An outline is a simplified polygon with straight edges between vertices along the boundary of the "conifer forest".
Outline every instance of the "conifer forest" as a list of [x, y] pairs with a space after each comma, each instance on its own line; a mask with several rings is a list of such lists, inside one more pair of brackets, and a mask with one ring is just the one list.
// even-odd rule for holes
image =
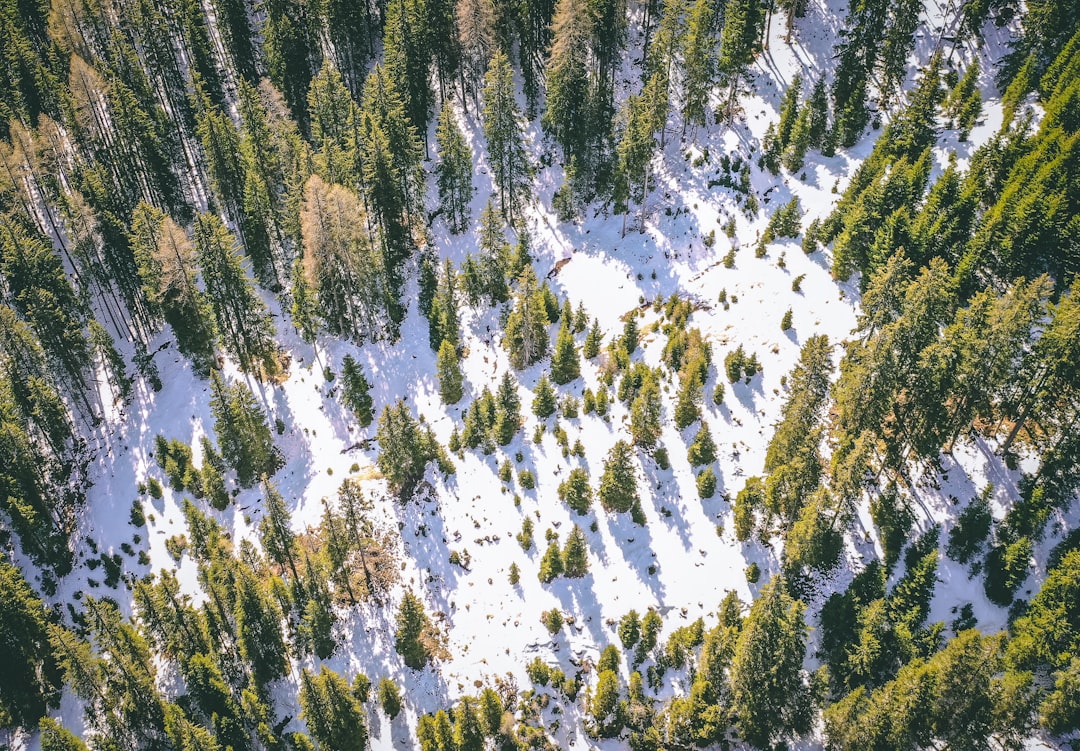
[[1077, 0], [0, 0], [0, 751], [690, 751], [1078, 751], [1080, 744], [1080, 7]]

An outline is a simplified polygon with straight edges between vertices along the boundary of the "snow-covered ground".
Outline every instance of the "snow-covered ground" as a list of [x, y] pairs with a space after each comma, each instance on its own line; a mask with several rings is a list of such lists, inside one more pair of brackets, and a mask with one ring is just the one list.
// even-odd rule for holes
[[[769, 47], [753, 69], [752, 95], [742, 98], [744, 114], [732, 127], [713, 125], [682, 142], [674, 113], [643, 230], [621, 234], [623, 219], [589, 207], [581, 223], [559, 223], [549, 207], [562, 176], [556, 165], [536, 176], [537, 198], [526, 214], [538, 276], [600, 321], [607, 342], [620, 333], [626, 313], [675, 293], [697, 304], [690, 321], [712, 343], [713, 361], [706, 396], [720, 377], [727, 394], [721, 407], [706, 398], [703, 412], [718, 446], [717, 494], [700, 501], [685, 450], [697, 427], [678, 432], [668, 419], [661, 441], [672, 461], [667, 471], [639, 452], [638, 475], [647, 527], [598, 508], [580, 518], [557, 499], [556, 488], [573, 466], [585, 466], [596, 487], [607, 450], [627, 432], [628, 410], [616, 401], [606, 419], [591, 415], [559, 420], [572, 445], [580, 437], [586, 457], [564, 459], [549, 427], [540, 444], [533, 444], [532, 390], [546, 363], [518, 373], [526, 426], [510, 445], [489, 456], [467, 451], [450, 478], [428, 474], [434, 492], [404, 506], [393, 501], [373, 468], [376, 453], [353, 447], [375, 429], [361, 429], [332, 395], [338, 384], [324, 381], [325, 366], [339, 374], [343, 356], [353, 354], [373, 381], [376, 410], [403, 397], [445, 443], [472, 399], [511, 367], [496, 335], [497, 311], [463, 311], [465, 400], [448, 409], [440, 401], [426, 323], [412, 305], [399, 342], [362, 346], [322, 339], [313, 347], [301, 341], [276, 308], [281, 343], [293, 358], [286, 381], [274, 387], [247, 379], [271, 417], [288, 426], [276, 442], [288, 461], [273, 479], [292, 511], [296, 530], [319, 524], [322, 497], [333, 498], [342, 479], [355, 474], [375, 501], [374, 519], [399, 540], [400, 585], [387, 604], [364, 604], [340, 616], [340, 650], [326, 663], [349, 679], [360, 670], [375, 680], [389, 675], [402, 686], [406, 710], [392, 722], [372, 709], [372, 748], [408, 748], [416, 718], [508, 673], [526, 688], [525, 665], [536, 656], [570, 673], [616, 640], [615, 622], [628, 611], [657, 607], [664, 616], [665, 634], [702, 616], [708, 626], [725, 592], [733, 589], [745, 603], [757, 593], [743, 572], [752, 561], [760, 564], [763, 584], [778, 567], [778, 549], [734, 540], [730, 502], [748, 477], [762, 472], [765, 448], [786, 397], [782, 383], [808, 337], [824, 333], [838, 348], [855, 326], [859, 285], [832, 280], [828, 254], [804, 255], [797, 239], [772, 243], [765, 258], [755, 258], [753, 247], [774, 209], [798, 195], [807, 222], [827, 214], [857, 163], [871, 150], [875, 134], [829, 159], [812, 152], [799, 175], [773, 176], [756, 168], [760, 141], [792, 76], [802, 71], [805, 91], [827, 70], [844, 8], [834, 0], [812, 6], [790, 45], [784, 43], [783, 18], [774, 18]], [[208, 383], [197, 378], [173, 346], [156, 355], [164, 387], [158, 394], [142, 393], [101, 433], [81, 534], [111, 553], [140, 533], [151, 564], [125, 557], [125, 569], [135, 576], [175, 567], [186, 592], [199, 598], [194, 563], [185, 556], [177, 568], [164, 541], [185, 531], [179, 496], [166, 486], [162, 500], [146, 499], [147, 529], [137, 531], [127, 523], [137, 483], [163, 476], [151, 454], [157, 433], [193, 444], [212, 431]], [[958, 508], [993, 481], [997, 516], [1015, 496], [1016, 473], [1005, 470], [989, 446], [977, 440], [960, 445], [940, 478], [925, 478], [916, 506], [919, 529], [953, 518]], [[406, 669], [393, 648], [393, 615], [405, 587], [419, 593], [447, 637], [449, 658], [420, 673]], [[993, 632], [1005, 626], [1005, 612], [986, 601], [979, 581], [943, 557], [932, 618], [951, 622], [953, 606], [972, 601], [980, 627]], [[586, 578], [539, 583], [537, 573], [547, 528], [564, 540], [576, 522], [588, 539], [590, 571]], [[729, 190], [707, 186], [724, 154], [737, 154], [752, 164], [751, 181], [761, 209], [751, 218], [742, 213]], [[235, 539], [251, 537], [262, 514], [259, 489], [241, 492], [227, 511], [214, 514]], [[865, 509], [849, 541], [847, 561], [820, 592], [842, 588], [873, 551], [872, 525]], [[953, 152], [963, 160], [1000, 124], [1000, 108], [992, 103], [967, 144], [945, 133], [935, 156], [939, 170]], [[725, 384], [723, 357], [740, 344], [764, 366], [749, 384]], [[70, 601], [76, 591], [112, 596], [129, 609], [127, 593], [89, 585], [95, 574], [82, 567], [62, 582], [55, 600]], [[451, 238], [440, 220], [433, 229], [438, 253], [459, 263], [474, 246], [471, 234]], [[586, 739], [576, 710], [570, 710], [553, 736], [558, 745], [619, 746]], [[505, 457], [536, 475], [537, 489], [504, 488], [496, 469]], [[296, 679], [311, 658], [297, 661], [277, 692], [279, 714], [297, 716]], [[938, 35], [937, 5], [930, 1], [930, 20], [921, 33], [913, 65], [926, 60]], [[583, 362], [583, 376], [557, 391], [577, 395], [599, 384], [596, 362]], [[658, 365], [665, 338], [653, 330], [635, 356]], [[550, 637], [539, 614], [555, 607], [574, 620]], [[534, 520], [536, 546], [526, 554], [514, 538], [526, 516]], [[468, 138], [482, 165], [483, 137], [475, 118], [464, 118]], [[490, 188], [486, 174], [477, 173], [476, 220]], [[977, 50], [986, 79], [1000, 44]], [[551, 149], [531, 125], [533, 155]], [[468, 570], [448, 562], [452, 551], [470, 555]], [[658, 317], [649, 306], [638, 326], [645, 332]], [[739, 248], [732, 269], [720, 262], [733, 245]], [[674, 407], [674, 385], [664, 393], [666, 418]], [[791, 308], [794, 328], [781, 332], [780, 319]], [[507, 580], [512, 562], [522, 570], [518, 586]], [[722, 225], [735, 217], [735, 238], [727, 238]], [[702, 240], [712, 230], [717, 242], [710, 248]], [[792, 292], [792, 281], [802, 275], [801, 293]], [[1038, 588], [1038, 573], [1025, 589]], [[730, 304], [717, 302], [722, 289]]]

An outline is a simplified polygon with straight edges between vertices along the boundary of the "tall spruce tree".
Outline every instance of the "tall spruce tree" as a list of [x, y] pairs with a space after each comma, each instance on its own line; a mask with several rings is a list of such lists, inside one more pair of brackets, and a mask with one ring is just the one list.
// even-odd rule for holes
[[235, 357], [244, 370], [262, 370], [273, 374], [278, 369], [273, 326], [270, 316], [243, 264], [235, 239], [217, 216], [203, 213], [195, 219], [194, 245], [206, 292], [224, 348]]
[[436, 134], [436, 146], [438, 158], [436, 169], [436, 178], [441, 208], [451, 232], [457, 235], [467, 229], [470, 217], [470, 205], [473, 193], [471, 152], [457, 123], [452, 102], [447, 99], [440, 112]]
[[516, 101], [512, 70], [507, 57], [501, 50], [494, 55], [485, 78], [483, 105], [483, 124], [493, 181], [498, 193], [500, 209], [507, 221], [514, 222], [526, 198], [526, 189], [531, 170], [524, 147], [520, 113]]

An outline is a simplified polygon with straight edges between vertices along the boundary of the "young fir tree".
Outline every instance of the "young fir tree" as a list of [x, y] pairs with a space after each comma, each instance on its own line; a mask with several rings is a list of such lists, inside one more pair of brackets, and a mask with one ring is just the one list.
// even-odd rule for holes
[[539, 361], [548, 353], [549, 337], [547, 328], [549, 319], [543, 296], [532, 268], [528, 265], [521, 274], [518, 281], [518, 288], [513, 308], [508, 316], [502, 344], [509, 354], [511, 365], [516, 369], [522, 369]]
[[555, 392], [545, 371], [538, 380], [532, 403], [532, 410], [534, 414], [542, 420], [554, 414], [557, 405]]
[[599, 486], [598, 495], [601, 503], [606, 511], [625, 513], [640, 503], [633, 464], [631, 447], [627, 442], [620, 440], [613, 446], [604, 462], [604, 467]]
[[591, 359], [598, 356], [602, 342], [602, 334], [600, 330], [598, 320], [594, 318], [583, 345], [583, 356], [587, 359]]
[[371, 384], [367, 380], [362, 367], [351, 355], [347, 355], [343, 358], [342, 367], [341, 402], [353, 412], [362, 427], [366, 427], [370, 425], [374, 416], [373, 401], [370, 395]]
[[253, 574], [245, 568], [237, 578], [234, 614], [238, 642], [241, 655], [251, 667], [254, 679], [258, 685], [265, 686], [270, 682], [284, 675], [287, 667], [285, 642], [281, 630], [282, 615], [276, 603], [269, 597]]
[[526, 197], [526, 187], [531, 174], [524, 147], [520, 116], [516, 102], [512, 71], [507, 56], [500, 50], [493, 57], [485, 78], [483, 114], [483, 123], [493, 181], [498, 192], [500, 209], [507, 221], [514, 222]]
[[551, 368], [552, 380], [557, 384], [567, 384], [580, 376], [580, 365], [571, 329], [572, 322], [571, 317], [563, 316], [552, 357]]
[[562, 555], [557, 540], [552, 539], [549, 544], [541, 560], [538, 575], [539, 580], [543, 583], [549, 583], [563, 574], [564, 570]]
[[318, 675], [313, 675], [306, 669], [302, 672], [299, 696], [301, 715], [305, 721], [308, 731], [321, 748], [331, 748], [343, 751], [362, 751], [367, 746], [368, 737], [364, 710], [347, 683], [340, 675], [323, 665]]
[[508, 370], [503, 375], [495, 396], [496, 407], [492, 429], [496, 443], [501, 446], [508, 445], [521, 426], [522, 421], [520, 412], [521, 406], [517, 380]]
[[580, 527], [575, 524], [563, 548], [562, 556], [564, 575], [569, 578], [583, 578], [588, 572], [587, 543], [583, 532]]
[[451, 232], [457, 234], [466, 231], [470, 217], [470, 205], [473, 193], [472, 172], [472, 157], [467, 143], [457, 124], [451, 100], [446, 100], [440, 113], [436, 133], [436, 144], [438, 159], [436, 170], [436, 180], [441, 208]]
[[426, 666], [431, 658], [427, 644], [427, 633], [430, 628], [429, 622], [422, 603], [411, 591], [407, 591], [402, 600], [396, 618], [395, 649], [402, 657], [407, 667], [417, 671]]
[[141, 202], [133, 213], [129, 239], [143, 289], [149, 302], [173, 328], [178, 348], [191, 359], [199, 374], [207, 375], [213, 361], [215, 335], [211, 309], [205, 295], [195, 284], [195, 249], [184, 230], [158, 209]]
[[717, 448], [713, 439], [707, 423], [703, 422], [688, 450], [688, 460], [692, 466], [701, 466], [709, 464], [715, 461]]
[[560, 499], [579, 515], [584, 515], [590, 510], [592, 499], [592, 492], [587, 471], [581, 467], [576, 467], [569, 471], [567, 478], [558, 486], [558, 494]]
[[225, 349], [236, 358], [243, 370], [260, 369], [271, 373], [277, 371], [276, 350], [272, 320], [244, 267], [235, 239], [216, 215], [205, 213], [196, 218], [194, 236], [195, 248], [209, 302]]
[[463, 379], [456, 349], [450, 342], [444, 340], [439, 349], [437, 360], [437, 372], [439, 384], [440, 395], [444, 403], [449, 405], [456, 404], [463, 397]]
[[478, 241], [479, 258], [478, 262], [479, 282], [479, 290], [488, 300], [491, 305], [506, 302], [510, 291], [509, 284], [513, 276], [509, 273], [511, 250], [505, 238], [505, 224], [490, 198], [481, 213]]
[[683, 113], [684, 126], [704, 127], [707, 122], [709, 96], [715, 82], [717, 63], [715, 37], [711, 28], [715, 11], [711, 0], [694, 0], [690, 8], [683, 44]]
[[228, 385], [217, 370], [211, 372], [211, 391], [210, 408], [215, 419], [214, 430], [223, 460], [237, 472], [237, 480], [242, 487], [250, 487], [258, 477], [273, 475], [283, 463], [283, 457], [274, 445], [272, 434], [265, 415], [251, 391], [243, 381]]
[[387, 480], [391, 490], [403, 500], [407, 500], [422, 480], [428, 463], [438, 459], [441, 468], [446, 468], [449, 462], [430, 430], [424, 430], [411, 413], [402, 399], [394, 405], [387, 405], [380, 416], [377, 434], [380, 451], [377, 462], [378, 468]]
[[61, 684], [61, 676], [54, 653], [50, 647], [45, 608], [26, 581], [18, 568], [6, 562], [0, 562], [0, 639], [4, 640], [6, 669], [0, 673], [0, 717], [9, 725], [31, 728], [56, 701], [56, 692]]
[[456, 347], [460, 344], [460, 325], [457, 275], [449, 258], [445, 259], [432, 302], [429, 317], [429, 344], [433, 351], [437, 352], [443, 340], [448, 341]]
[[802, 666], [806, 648], [807, 629], [803, 615], [805, 607], [801, 602], [793, 599], [784, 591], [783, 581], [778, 575], [763, 587], [760, 597], [754, 603], [736, 643], [731, 669], [731, 683], [733, 704], [740, 736], [755, 748], [768, 748], [781, 739], [800, 735], [808, 731], [812, 718], [812, 704], [810, 692], [803, 675]]

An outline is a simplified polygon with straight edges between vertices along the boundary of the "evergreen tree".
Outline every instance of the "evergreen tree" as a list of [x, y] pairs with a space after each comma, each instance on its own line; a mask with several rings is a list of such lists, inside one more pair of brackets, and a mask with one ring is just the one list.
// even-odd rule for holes
[[802, 673], [802, 665], [806, 647], [806, 627], [803, 617], [805, 606], [787, 595], [780, 577], [774, 577], [762, 590], [759, 598], [754, 603], [736, 643], [731, 670], [733, 707], [740, 736], [755, 748], [768, 749], [778, 740], [808, 732], [812, 718], [811, 697]]
[[518, 288], [513, 307], [508, 316], [504, 334], [503, 345], [508, 352], [511, 364], [516, 369], [522, 369], [539, 361], [547, 354], [549, 343], [547, 310], [533, 270], [529, 265], [522, 272], [518, 280]]
[[552, 539], [541, 559], [538, 575], [540, 581], [546, 584], [563, 575], [564, 571], [564, 567], [562, 555], [557, 540]]
[[566, 479], [559, 484], [558, 493], [560, 499], [579, 515], [585, 515], [591, 506], [592, 498], [592, 492], [587, 471], [579, 466], [571, 469]]
[[682, 113], [685, 126], [704, 127], [707, 122], [709, 96], [713, 87], [717, 71], [716, 42], [711, 28], [715, 11], [711, 0], [694, 0], [689, 12], [684, 42], [683, 99]]
[[440, 395], [444, 402], [449, 405], [456, 404], [463, 397], [463, 379], [455, 347], [444, 339], [438, 353], [437, 367]]
[[492, 428], [496, 444], [504, 446], [509, 444], [519, 429], [522, 421], [520, 411], [521, 407], [517, 379], [508, 371], [503, 374], [495, 397], [496, 407]]
[[653, 371], [649, 371], [648, 375], [644, 378], [636, 396], [633, 400], [630, 410], [630, 429], [635, 445], [647, 448], [651, 448], [655, 446], [662, 428], [662, 421], [660, 395], [658, 378]]
[[144, 203], [139, 203], [133, 214], [129, 241], [132, 247], [143, 289], [150, 304], [160, 311], [165, 320], [172, 326], [180, 351], [191, 358], [198, 373], [208, 374], [213, 358], [215, 335], [210, 306], [204, 294], [195, 283], [194, 247], [184, 231], [161, 211]]
[[6, 726], [33, 727], [50, 706], [55, 706], [61, 681], [59, 669], [49, 642], [45, 608], [16, 567], [6, 562], [0, 562], [0, 643], [5, 644], [5, 670], [0, 673], [0, 722]]
[[604, 462], [604, 468], [599, 487], [598, 496], [605, 511], [625, 513], [640, 503], [632, 460], [632, 450], [629, 444], [621, 440], [613, 446]]
[[236, 357], [241, 367], [246, 370], [258, 368], [270, 373], [277, 371], [273, 324], [265, 305], [256, 292], [254, 286], [243, 265], [235, 240], [218, 217], [211, 214], [200, 214], [196, 219], [194, 237], [195, 248], [208, 300], [213, 311], [217, 329], [227, 352]]
[[711, 432], [707, 424], [703, 421], [688, 450], [688, 460], [693, 467], [711, 464], [716, 459], [717, 453], [716, 445], [712, 437]]
[[580, 578], [585, 576], [588, 572], [587, 545], [584, 534], [580, 527], [575, 524], [562, 550], [562, 558], [564, 575], [569, 578]]
[[526, 197], [526, 187], [531, 173], [524, 148], [520, 117], [515, 98], [512, 70], [505, 54], [500, 50], [493, 57], [485, 77], [483, 116], [483, 123], [493, 181], [498, 192], [500, 209], [507, 221], [514, 221]]
[[360, 343], [368, 339], [382, 338], [387, 331], [391, 340], [396, 334], [397, 301], [384, 263], [385, 257], [371, 242], [370, 222], [358, 196], [342, 186], [326, 184], [317, 174], [307, 180], [300, 215], [303, 244], [303, 270], [306, 284], [315, 294], [317, 303], [314, 307], [327, 330], [333, 335], [348, 337]]
[[383, 38], [383, 64], [389, 77], [399, 86], [403, 96], [407, 117], [417, 132], [426, 134], [428, 130], [429, 115], [433, 99], [430, 80], [432, 57], [430, 46], [431, 36], [430, 19], [426, 11], [426, 4], [417, 0], [390, 0], [385, 4]]
[[339, 675], [323, 665], [318, 675], [313, 675], [305, 669], [301, 675], [299, 698], [302, 712], [308, 731], [321, 748], [345, 751], [363, 751], [367, 746], [367, 731], [363, 708], [352, 693], [346, 681]]
[[254, 680], [262, 686], [284, 675], [287, 667], [286, 658], [286, 647], [281, 630], [281, 614], [276, 604], [266, 594], [252, 573], [242, 569], [236, 581], [236, 601], [234, 609], [237, 637], [241, 655], [251, 667]]
[[377, 466], [387, 480], [391, 490], [404, 500], [408, 499], [422, 480], [428, 463], [439, 458], [441, 464], [446, 457], [441, 457], [441, 448], [430, 434], [423, 430], [402, 400], [395, 405], [386, 406], [380, 416], [377, 434], [380, 450]]
[[580, 365], [571, 330], [572, 321], [570, 316], [563, 316], [552, 357], [551, 368], [552, 380], [557, 384], [567, 384], [580, 376]]
[[592, 359], [599, 353], [602, 340], [602, 335], [599, 328], [598, 320], [594, 318], [591, 326], [587, 334], [583, 347], [583, 356], [587, 359]]
[[436, 134], [436, 147], [439, 160], [436, 169], [436, 180], [441, 208], [451, 232], [457, 234], [465, 231], [469, 222], [471, 201], [473, 192], [471, 155], [468, 145], [457, 124], [452, 104], [448, 99], [440, 112]]
[[366, 427], [370, 425], [374, 415], [373, 403], [370, 393], [371, 384], [367, 380], [362, 367], [351, 355], [346, 355], [342, 362], [342, 373], [341, 400], [343, 404], [353, 412], [362, 427]]
[[211, 372], [211, 393], [210, 406], [215, 419], [214, 430], [223, 460], [237, 472], [237, 480], [242, 487], [250, 487], [258, 477], [273, 475], [283, 462], [283, 457], [276, 448], [264, 413], [257, 403], [250, 389], [242, 382], [227, 384], [217, 370]]
[[396, 620], [395, 649], [402, 657], [407, 667], [420, 671], [432, 658], [427, 645], [427, 633], [430, 627], [422, 603], [411, 591], [406, 591], [399, 608]]
[[533, 413], [540, 419], [544, 419], [554, 414], [556, 407], [556, 395], [545, 371], [538, 380], [532, 404]]

